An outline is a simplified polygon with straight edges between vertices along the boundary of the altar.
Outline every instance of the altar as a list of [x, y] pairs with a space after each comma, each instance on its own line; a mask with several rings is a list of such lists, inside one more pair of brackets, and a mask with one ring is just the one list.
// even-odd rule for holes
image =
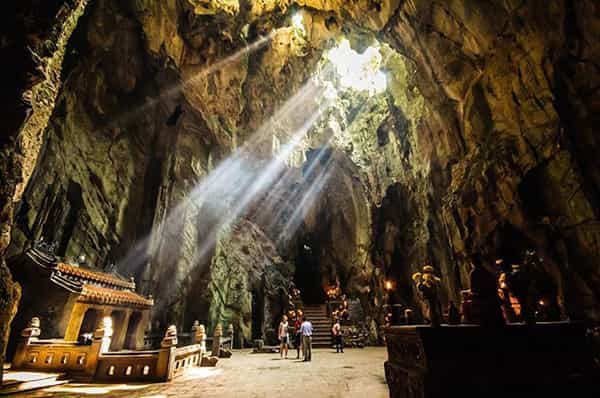
[[500, 328], [488, 329], [473, 325], [444, 326], [433, 328], [425, 325], [405, 326], [393, 326], [387, 329], [385, 334], [388, 356], [384, 367], [391, 398], [398, 398], [474, 396], [482, 397], [497, 396], [509, 397], [520, 396], [555, 396], [558, 392], [576, 397], [598, 396], [598, 383], [594, 381], [594, 363], [586, 335], [586, 329], [583, 325], [565, 322], [541, 323], [531, 326], [513, 324]]

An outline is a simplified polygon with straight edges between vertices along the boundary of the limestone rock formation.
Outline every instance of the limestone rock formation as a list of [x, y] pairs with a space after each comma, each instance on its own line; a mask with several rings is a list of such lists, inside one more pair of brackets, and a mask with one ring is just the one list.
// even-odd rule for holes
[[[274, 244], [257, 226], [245, 220], [221, 231], [208, 272], [208, 285], [195, 286], [203, 293], [200, 301], [207, 304], [209, 316], [209, 329], [220, 323], [226, 322], [234, 325], [234, 342], [251, 342], [252, 337], [258, 338], [270, 330], [271, 335], [276, 328], [286, 307], [290, 289], [293, 266], [280, 257]], [[253, 325], [257, 330], [259, 334], [253, 335]]]
[[[496, 257], [509, 257], [529, 246], [540, 248], [551, 264], [549, 268], [561, 290], [570, 315], [597, 319], [599, 315], [593, 304], [598, 298], [598, 268], [594, 261], [598, 236], [597, 183], [587, 170], [594, 169], [580, 144], [594, 145], [588, 137], [593, 121], [590, 111], [599, 105], [593, 100], [598, 74], [593, 60], [598, 58], [598, 46], [591, 43], [589, 33], [599, 24], [592, 15], [598, 8], [591, 2], [574, 2], [564, 1], [546, 5], [512, 2], [505, 3], [451, 2], [443, 4], [420, 2], [405, 2], [383, 32], [391, 45], [417, 63], [419, 88], [437, 115], [428, 124], [430, 175], [434, 183], [431, 194], [441, 210], [441, 220], [433, 228], [446, 233], [453, 253], [453, 261], [460, 265], [472, 250], [483, 250]], [[460, 267], [461, 282], [465, 280], [464, 267]], [[584, 85], [589, 89], [573, 90]]]

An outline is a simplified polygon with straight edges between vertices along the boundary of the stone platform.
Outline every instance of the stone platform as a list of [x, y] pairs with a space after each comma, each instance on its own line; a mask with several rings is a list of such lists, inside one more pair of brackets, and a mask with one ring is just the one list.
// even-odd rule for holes
[[568, 323], [547, 323], [528, 327], [524, 325], [509, 325], [499, 330], [488, 330], [475, 326], [462, 325], [433, 328], [426, 326], [395, 326], [386, 330], [386, 341], [388, 353], [385, 370], [391, 398], [490, 396], [514, 397], [563, 396], [569, 397], [598, 396], [599, 384], [593, 380], [596, 371], [584, 326]]

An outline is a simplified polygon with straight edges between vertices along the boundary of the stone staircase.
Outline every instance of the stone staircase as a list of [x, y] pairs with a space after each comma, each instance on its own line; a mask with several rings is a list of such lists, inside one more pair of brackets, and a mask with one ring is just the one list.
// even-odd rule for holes
[[67, 383], [70, 381], [62, 379], [66, 376], [62, 373], [30, 372], [32, 371], [10, 371], [4, 371], [2, 386], [0, 389], [0, 396], [18, 393], [22, 393], [38, 389], [46, 388]]
[[332, 323], [327, 314], [327, 309], [325, 304], [320, 305], [303, 305], [303, 312], [313, 326], [313, 335], [312, 342], [313, 348], [332, 348], [331, 329]]

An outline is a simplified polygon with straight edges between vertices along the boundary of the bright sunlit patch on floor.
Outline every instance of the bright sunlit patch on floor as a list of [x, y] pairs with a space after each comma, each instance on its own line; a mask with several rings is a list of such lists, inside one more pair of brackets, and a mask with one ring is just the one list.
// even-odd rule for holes
[[372, 46], [368, 48], [361, 54], [352, 49], [348, 40], [344, 38], [337, 46], [333, 48], [327, 53], [326, 57], [334, 66], [339, 78], [339, 85], [343, 88], [349, 88], [361, 91], [367, 91], [372, 95], [383, 92], [386, 89], [387, 81], [386, 75], [381, 71], [382, 59], [378, 46]]
[[110, 394], [119, 391], [135, 391], [147, 388], [149, 384], [137, 384], [133, 385], [125, 384], [84, 384], [70, 383], [65, 385], [54, 387], [47, 390], [50, 392], [54, 392], [87, 395], [97, 395], [110, 396]]
[[17, 382], [22, 382], [33, 381], [38, 380], [43, 377], [47, 377], [55, 375], [55, 376], [59, 376], [59, 373], [54, 374], [54, 373], [29, 372], [26, 371], [10, 371], [4, 373], [4, 382], [12, 381]]
[[204, 367], [194, 367], [188, 369], [184, 377], [184, 380], [203, 379], [220, 375], [224, 371], [221, 369], [210, 368]]

